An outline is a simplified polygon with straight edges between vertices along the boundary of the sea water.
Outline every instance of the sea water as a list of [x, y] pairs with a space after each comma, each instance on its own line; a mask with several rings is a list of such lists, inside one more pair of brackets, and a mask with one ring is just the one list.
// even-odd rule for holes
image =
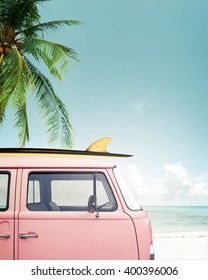
[[187, 232], [199, 232], [208, 231], [208, 206], [147, 206], [143, 208], [145, 209], [151, 219], [152, 225], [153, 233], [164, 233]]

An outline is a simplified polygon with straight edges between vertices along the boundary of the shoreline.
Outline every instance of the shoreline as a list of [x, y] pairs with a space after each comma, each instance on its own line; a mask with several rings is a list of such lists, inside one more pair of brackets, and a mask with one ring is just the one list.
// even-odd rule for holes
[[200, 231], [198, 232], [185, 232], [163, 233], [153, 233], [153, 242], [155, 250], [155, 259], [158, 260], [171, 260], [169, 259], [176, 260], [208, 260], [208, 231]]
[[189, 231], [185, 232], [183, 231], [181, 232], [168, 232], [154, 233], [153, 231], [153, 238], [157, 239], [164, 238], [204, 238], [202, 237], [208, 238], [208, 231]]

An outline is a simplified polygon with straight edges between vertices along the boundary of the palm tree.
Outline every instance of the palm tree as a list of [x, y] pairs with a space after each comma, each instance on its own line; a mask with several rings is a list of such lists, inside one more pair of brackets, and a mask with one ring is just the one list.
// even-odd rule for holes
[[15, 111], [14, 125], [19, 130], [18, 137], [20, 146], [24, 146], [29, 139], [29, 132], [26, 101], [26, 96], [29, 91], [35, 93], [35, 99], [40, 107], [41, 115], [45, 121], [49, 135], [49, 142], [53, 142], [61, 138], [63, 144], [71, 148], [73, 140], [72, 129], [67, 110], [64, 104], [56, 94], [52, 85], [48, 78], [37, 68], [31, 60], [32, 56], [34, 61], [43, 61], [54, 78], [62, 79], [61, 71], [64, 69], [69, 59], [78, 60], [76, 51], [68, 47], [45, 39], [44, 34], [50, 30], [56, 31], [58, 27], [65, 25], [71, 26], [81, 23], [75, 20], [55, 20], [43, 23], [40, 22], [40, 17], [38, 9], [38, 4], [51, 0], [0, 0], [0, 123], [3, 123], [5, 119], [5, 112], [8, 107], [12, 105]]

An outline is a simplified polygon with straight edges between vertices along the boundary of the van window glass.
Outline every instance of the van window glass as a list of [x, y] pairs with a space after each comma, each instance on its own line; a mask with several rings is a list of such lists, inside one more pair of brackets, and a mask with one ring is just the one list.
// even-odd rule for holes
[[8, 208], [8, 204], [9, 188], [9, 174], [7, 173], [0, 173], [0, 211], [6, 211]]
[[39, 181], [35, 180], [31, 180], [33, 181], [29, 181], [28, 188], [28, 203], [39, 203], [40, 201], [40, 186]]
[[142, 208], [136, 199], [134, 195], [130, 190], [130, 189], [127, 184], [122, 175], [118, 170], [117, 168], [114, 168], [114, 174], [121, 191], [124, 198], [126, 204], [129, 209], [134, 211], [141, 210], [142, 210]]
[[[91, 195], [96, 195], [97, 199], [97, 207], [100, 207], [99, 211], [112, 211], [116, 210], [117, 206], [115, 199], [107, 179], [103, 173], [38, 173], [32, 173], [29, 177], [27, 206], [29, 210], [34, 211], [87, 211], [88, 200]], [[34, 190], [34, 186], [38, 187]]]

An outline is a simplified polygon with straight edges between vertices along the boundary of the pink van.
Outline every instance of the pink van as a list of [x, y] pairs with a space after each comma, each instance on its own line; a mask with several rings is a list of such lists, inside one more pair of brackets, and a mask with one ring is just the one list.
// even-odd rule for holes
[[60, 260], [69, 259], [78, 260], [103, 259], [108, 260], [117, 259], [135, 260], [142, 259], [154, 259], [154, 251], [152, 243], [152, 234], [150, 220], [146, 213], [138, 204], [121, 178], [114, 164], [96, 157], [79, 156], [76, 152], [72, 154], [64, 150], [8, 149], [0, 149], [0, 260], [59, 259]]

